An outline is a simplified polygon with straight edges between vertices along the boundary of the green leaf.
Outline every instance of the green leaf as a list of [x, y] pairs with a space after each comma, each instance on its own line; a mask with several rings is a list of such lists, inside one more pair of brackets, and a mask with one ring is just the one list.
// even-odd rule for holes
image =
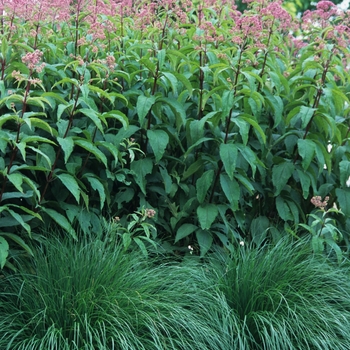
[[276, 207], [279, 215], [281, 219], [285, 221], [292, 220], [293, 220], [293, 216], [291, 212], [290, 208], [288, 204], [284, 199], [283, 197], [279, 196], [276, 199]]
[[167, 133], [165, 131], [161, 130], [147, 130], [147, 136], [149, 140], [150, 145], [154, 153], [156, 159], [156, 163], [158, 163], [162, 157], [169, 142], [169, 137]]
[[136, 182], [139, 186], [144, 195], [146, 195], [146, 175], [152, 173], [153, 165], [153, 163], [151, 159], [147, 158], [143, 159], [142, 159], [132, 162], [130, 166], [135, 175], [135, 180]]
[[346, 160], [342, 160], [339, 164], [340, 176], [340, 180], [341, 186], [346, 187], [347, 185], [348, 180], [350, 176], [350, 161]]
[[337, 188], [336, 191], [337, 198], [339, 203], [339, 207], [346, 217], [350, 217], [350, 188], [343, 189]]
[[266, 136], [264, 132], [257, 122], [257, 121], [254, 120], [253, 117], [247, 114], [243, 114], [239, 116], [239, 117], [251, 125], [258, 133], [260, 135], [263, 142], [264, 143], [266, 143]]
[[1, 232], [0, 234], [1, 236], [5, 236], [12, 240], [13, 241], [26, 251], [26, 252], [32, 256], [34, 256], [34, 254], [31, 248], [26, 244], [22, 238], [15, 234], [8, 232]]
[[168, 72], [162, 72], [162, 74], [168, 81], [169, 82], [172, 89], [174, 95], [177, 96], [177, 89], [178, 81], [177, 79], [172, 73]]
[[76, 113], [81, 113], [88, 117], [90, 119], [91, 119], [94, 124], [103, 135], [104, 132], [103, 127], [101, 121], [101, 116], [97, 112], [92, 109], [86, 108], [81, 108], [83, 109], [79, 109]]
[[7, 212], [24, 228], [29, 235], [31, 234], [31, 229], [29, 225], [24, 221], [21, 215], [8, 208], [7, 207]]
[[7, 177], [10, 182], [14, 185], [16, 189], [22, 193], [24, 192], [22, 187], [23, 179], [23, 175], [19, 173], [15, 173], [11, 174], [8, 174]]
[[140, 95], [137, 100], [137, 102], [136, 107], [139, 120], [140, 126], [143, 126], [144, 120], [146, 116], [151, 109], [156, 100], [155, 96], [150, 96], [148, 97], [144, 95]]
[[117, 147], [113, 144], [109, 142], [103, 141], [97, 141], [96, 144], [97, 146], [101, 146], [106, 148], [114, 157], [114, 158], [117, 163], [119, 159], [119, 155], [121, 158], [121, 155]]
[[112, 98], [112, 95], [108, 93], [108, 92], [93, 85], [89, 84], [87, 86], [89, 90], [98, 94], [98, 97], [102, 96], [102, 97], [107, 99], [112, 103], [114, 102], [114, 98]]
[[80, 198], [80, 191], [81, 191], [78, 183], [75, 178], [72, 175], [65, 173], [57, 175], [56, 175], [60, 180], [62, 183], [74, 197], [78, 204], [79, 204]]
[[219, 153], [220, 151], [220, 157], [223, 163], [226, 172], [231, 180], [233, 180], [234, 176], [234, 172], [236, 167], [236, 163], [238, 152], [237, 146], [234, 144], [227, 144], [222, 143], [220, 146]]
[[238, 208], [238, 202], [240, 198], [240, 187], [236, 180], [235, 179], [231, 179], [225, 174], [221, 174], [220, 177], [220, 181], [221, 187], [226, 197], [230, 203], [232, 210], [237, 210]]
[[299, 154], [302, 158], [302, 166], [304, 170], [307, 170], [310, 164], [314, 157], [316, 147], [315, 143], [311, 140], [307, 139], [299, 139], [298, 142], [298, 148]]
[[203, 257], [208, 251], [211, 247], [213, 242], [213, 238], [210, 232], [206, 230], [200, 229], [199, 228], [196, 232], [196, 236], [200, 249], [200, 256]]
[[157, 103], [167, 104], [171, 109], [175, 115], [176, 117], [176, 125], [178, 131], [182, 126], [184, 126], [186, 122], [186, 113], [183, 104], [179, 103], [177, 100], [167, 97], [164, 97], [157, 99]]
[[89, 152], [95, 155], [96, 159], [104, 164], [106, 168], [108, 167], [107, 163], [107, 159], [105, 155], [92, 143], [86, 140], [82, 139], [75, 139], [74, 141], [75, 145], [77, 145], [83, 148]]
[[141, 251], [144, 256], [147, 257], [148, 255], [148, 253], [145, 245], [140, 238], [136, 237], [133, 238], [133, 239], [136, 244], [137, 244]]
[[294, 171], [294, 164], [286, 161], [284, 162], [274, 166], [272, 170], [272, 181], [276, 189], [275, 194], [275, 196], [278, 196], [285, 186], [292, 175]]
[[102, 114], [102, 117], [105, 118], [113, 118], [117, 120], [122, 124], [124, 129], [127, 129], [129, 126], [129, 121], [126, 115], [120, 111], [116, 110], [113, 110]]
[[196, 182], [196, 184], [197, 198], [200, 204], [203, 203], [208, 193], [209, 188], [211, 187], [214, 175], [214, 170], [211, 169], [203, 173], [203, 174]]
[[206, 204], [201, 204], [197, 209], [197, 214], [200, 224], [200, 225], [203, 230], [210, 229], [211, 226], [217, 216], [218, 212], [218, 209], [216, 205], [211, 203], [204, 203]]
[[0, 267], [2, 270], [5, 265], [9, 252], [9, 246], [6, 240], [1, 235], [0, 238]]
[[167, 170], [166, 167], [160, 166], [159, 169], [161, 175], [164, 183], [164, 186], [166, 194], [169, 194], [172, 190], [172, 186], [173, 184], [172, 179]]
[[301, 129], [307, 128], [306, 127], [312, 118], [316, 110], [317, 109], [305, 106], [301, 106], [300, 111], [298, 114], [302, 121]]
[[55, 210], [43, 207], [42, 206], [42, 210], [46, 213], [61, 227], [68, 233], [76, 240], [77, 240], [77, 235], [75, 231], [65, 216], [64, 216]]
[[180, 240], [188, 236], [198, 229], [199, 228], [195, 225], [187, 223], [185, 223], [178, 229], [175, 238], [175, 242], [173, 243], [177, 243]]
[[297, 170], [297, 175], [298, 173], [300, 183], [302, 188], [303, 194], [303, 198], [306, 199], [308, 198], [309, 194], [309, 190], [311, 182], [311, 180], [308, 174], [304, 173], [302, 170], [298, 169]]
[[201, 158], [195, 162], [190, 165], [183, 174], [182, 181], [183, 181], [195, 173], [200, 170], [204, 167], [204, 163], [205, 163], [203, 159]]
[[264, 167], [263, 163], [258, 159], [256, 154], [249, 146], [245, 146], [239, 145], [238, 148], [239, 149], [241, 154], [248, 163], [252, 169], [252, 174], [254, 178], [255, 175], [257, 164], [259, 164], [263, 167]]
[[67, 164], [69, 158], [73, 151], [74, 147], [74, 141], [72, 137], [60, 138], [62, 137], [57, 137], [57, 141], [61, 147], [64, 153], [64, 156], [65, 164]]
[[102, 211], [106, 198], [105, 187], [104, 187], [102, 182], [97, 178], [92, 176], [90, 176], [88, 175], [89, 174], [85, 175], [86, 178], [89, 182], [93, 190], [97, 191], [100, 197], [100, 208]]

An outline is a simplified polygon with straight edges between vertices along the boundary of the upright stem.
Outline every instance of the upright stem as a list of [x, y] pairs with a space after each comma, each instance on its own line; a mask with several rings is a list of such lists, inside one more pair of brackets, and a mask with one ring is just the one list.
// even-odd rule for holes
[[[209, 200], [209, 203], [212, 203], [214, 197], [215, 189], [219, 180], [222, 170], [223, 166], [223, 162], [220, 160], [218, 165], [218, 169], [216, 173]], [[233, 89], [234, 87], [234, 98], [236, 95], [238, 81], [240, 73], [241, 64], [243, 53], [243, 49], [245, 45], [245, 43], [243, 43], [243, 44], [240, 51], [236, 74]], [[233, 105], [230, 110], [229, 114], [226, 119], [225, 128], [225, 134], [224, 143], [225, 145], [228, 141], [228, 136], [230, 129], [231, 119], [234, 107]]]
[[[266, 47], [266, 51], [264, 55], [264, 59], [261, 72], [259, 74], [262, 79], [264, 72], [266, 66], [267, 58], [269, 51], [269, 46], [273, 31], [273, 27], [275, 19], [276, 18], [274, 18], [269, 31], [268, 39]], [[259, 91], [261, 86], [260, 82], [258, 82], [257, 92], [258, 91]]]
[[[18, 151], [18, 147], [16, 146], [19, 143], [20, 139], [20, 132], [22, 124], [20, 120], [17, 125], [16, 142], [15, 140], [16, 145], [15, 145], [12, 151], [10, 162], [8, 166], [8, 168], [7, 173], [10, 174], [11, 169], [13, 165], [13, 163], [17, 155]], [[26, 111], [27, 107], [27, 101], [29, 94], [31, 83], [30, 84], [30, 79], [32, 74], [32, 70], [31, 69], [29, 76], [23, 100], [23, 103], [22, 110], [20, 118], [22, 119]], [[0, 201], [1, 203], [2, 199], [6, 186], [8, 178], [7, 175], [4, 179], [2, 187], [0, 193]]]
[[[49, 174], [46, 180], [46, 183], [43, 191], [40, 198], [39, 204], [43, 201], [47, 191], [49, 184], [52, 180], [54, 171], [57, 165], [57, 163], [61, 153], [61, 148], [59, 148], [56, 154], [55, 160], [52, 166]], [[73, 122], [74, 114], [74, 113], [76, 109], [80, 93], [80, 88], [78, 88], [76, 96], [74, 105], [71, 111], [68, 124], [64, 135], [63, 138], [66, 138]]]
[[[320, 86], [317, 90], [315, 98], [313, 103], [312, 108], [317, 108], [319, 104], [323, 91], [323, 87], [325, 83], [326, 75], [328, 71], [329, 67], [333, 55], [332, 51], [331, 54], [324, 67], [324, 68], [321, 79]], [[302, 139], [306, 139], [307, 136], [310, 130], [313, 120], [315, 116], [315, 111], [314, 111], [305, 129], [305, 131]], [[297, 151], [293, 161], [294, 165], [299, 157], [299, 153]]]
[[200, 50], [199, 55], [199, 65], [200, 63], [199, 72], [199, 101], [198, 120], [200, 120], [203, 116], [203, 102], [204, 84], [204, 74], [202, 69], [203, 63], [203, 52], [204, 51]]

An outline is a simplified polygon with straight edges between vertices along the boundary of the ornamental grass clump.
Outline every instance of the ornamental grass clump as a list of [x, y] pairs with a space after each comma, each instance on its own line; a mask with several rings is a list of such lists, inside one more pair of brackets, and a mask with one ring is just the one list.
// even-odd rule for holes
[[222, 304], [222, 312], [226, 317], [224, 324], [226, 328], [226, 334], [232, 334], [230, 349], [321, 349], [349, 349], [350, 323], [350, 291], [349, 268], [344, 266], [334, 266], [323, 257], [310, 254], [304, 241], [293, 245], [289, 241], [283, 239], [276, 246], [253, 249], [242, 247], [230, 257], [222, 254], [218, 259], [214, 259], [219, 279], [219, 287], [226, 297], [227, 304]]
[[210, 285], [204, 271], [191, 263], [173, 264], [163, 264], [147, 258], [137, 252], [127, 252], [118, 245], [108, 244], [95, 239], [90, 242], [76, 242], [71, 239], [60, 240], [55, 238], [46, 240], [40, 248], [35, 250], [35, 262], [30, 268], [26, 262], [19, 270], [17, 274], [6, 275], [1, 281], [0, 292], [0, 350], [68, 349], [124, 349], [133, 350], [150, 349], [227, 349], [227, 345], [220, 339], [220, 323], [211, 316], [216, 300], [215, 294], [206, 291]]

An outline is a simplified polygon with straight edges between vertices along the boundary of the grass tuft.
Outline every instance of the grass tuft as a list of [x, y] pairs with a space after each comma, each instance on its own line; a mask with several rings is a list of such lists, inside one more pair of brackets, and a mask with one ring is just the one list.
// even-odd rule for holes
[[223, 323], [225, 330], [224, 334], [232, 334], [230, 349], [313, 349], [332, 350], [349, 349], [350, 329], [350, 296], [349, 269], [344, 266], [340, 267], [333, 265], [323, 257], [314, 255], [306, 248], [305, 241], [293, 245], [287, 240], [281, 240], [277, 245], [258, 249], [251, 249], [243, 247], [230, 257], [224, 254], [220, 254], [213, 261], [219, 281], [219, 288], [225, 296], [227, 302], [222, 302], [222, 314], [228, 315]]
[[206, 290], [211, 285], [204, 269], [189, 261], [181, 264], [162, 264], [157, 260], [145, 258], [137, 252], [126, 252], [118, 245], [112, 245], [96, 240], [89, 242], [75, 242], [70, 239], [63, 240], [49, 239], [35, 251], [35, 263], [30, 269], [24, 264], [18, 274], [12, 274], [5, 277], [0, 285], [0, 350], [25, 350], [48, 349], [52, 350], [105, 349], [135, 350], [180, 349], [228, 349], [222, 340], [220, 319], [214, 321], [217, 314], [215, 294]]

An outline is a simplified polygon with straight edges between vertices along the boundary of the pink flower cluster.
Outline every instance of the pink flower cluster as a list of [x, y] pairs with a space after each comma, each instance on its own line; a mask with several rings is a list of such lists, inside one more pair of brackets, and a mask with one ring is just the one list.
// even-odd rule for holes
[[317, 208], [321, 208], [319, 209], [324, 210], [328, 204], [329, 198], [329, 196], [326, 196], [323, 202], [321, 196], [315, 196], [311, 198], [311, 203]]
[[153, 209], [145, 209], [145, 213], [148, 218], [152, 218], [156, 215], [156, 211]]
[[43, 63], [39, 64], [39, 63], [41, 60], [43, 54], [44, 53], [39, 50], [35, 50], [34, 52], [30, 52], [23, 56], [22, 58], [22, 62], [32, 71], [34, 70], [39, 73], [42, 72], [43, 68], [45, 67], [45, 63]]
[[263, 16], [268, 16], [273, 18], [274, 23], [275, 25], [278, 21], [278, 27], [284, 30], [288, 29], [290, 30], [291, 29], [292, 19], [291, 15], [282, 7], [282, 1], [278, 0], [270, 3], [265, 7], [261, 9], [260, 14]]
[[310, 25], [320, 25], [324, 27], [328, 26], [330, 18], [338, 15], [339, 11], [336, 5], [331, 2], [332, 1], [321, 1], [317, 3], [315, 12], [308, 10], [304, 12], [302, 19], [302, 24], [303, 22], [302, 28], [307, 30]]

